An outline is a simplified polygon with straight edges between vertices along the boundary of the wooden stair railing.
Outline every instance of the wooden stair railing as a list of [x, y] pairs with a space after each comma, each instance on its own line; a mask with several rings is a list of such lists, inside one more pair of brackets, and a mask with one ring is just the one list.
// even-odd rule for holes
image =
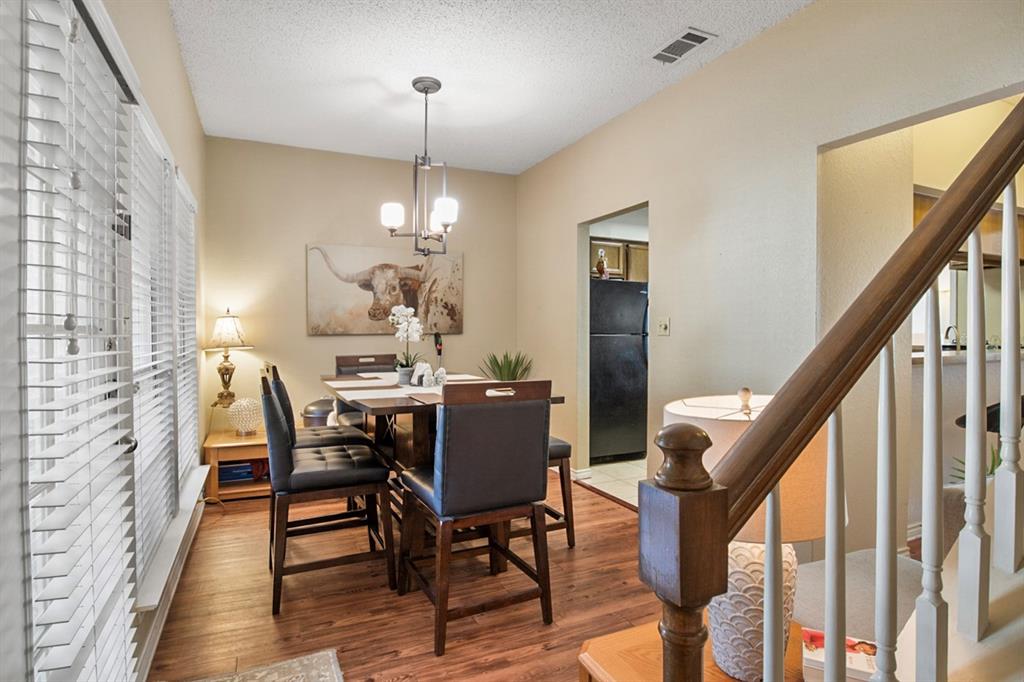
[[708, 477], [700, 461], [701, 430], [687, 424], [674, 424], [663, 429], [656, 442], [665, 452], [665, 463], [654, 480], [640, 483], [640, 574], [665, 605], [660, 630], [663, 638], [665, 680], [701, 680], [703, 671], [700, 657], [708, 634], [701, 617], [712, 596], [726, 592], [727, 546], [776, 485], [912, 311], [1024, 163], [1024, 103], [1019, 103], [848, 309], [811, 352]]

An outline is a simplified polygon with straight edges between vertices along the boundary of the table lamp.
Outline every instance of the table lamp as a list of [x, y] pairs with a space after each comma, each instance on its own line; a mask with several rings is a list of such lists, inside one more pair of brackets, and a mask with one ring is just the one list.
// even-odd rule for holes
[[229, 307], [224, 315], [220, 316], [215, 321], [213, 333], [205, 349], [207, 352], [223, 350], [223, 358], [216, 369], [221, 380], [222, 388], [211, 407], [230, 407], [235, 400], [235, 394], [230, 389], [231, 382], [236, 366], [230, 362], [229, 353], [231, 349], [241, 350], [253, 348], [245, 342], [244, 332], [238, 316], [231, 314]]
[[[729, 545], [728, 592], [713, 598], [707, 609], [714, 661], [728, 675], [746, 681], [760, 680], [763, 674], [763, 626], [765, 505], [762, 504]], [[819, 539], [825, 535], [825, 482], [827, 455], [827, 427], [823, 427], [814, 437], [780, 481], [781, 528], [783, 545], [783, 622], [787, 641], [796, 591], [797, 559], [792, 543]], [[664, 424], [684, 422], [698, 426], [707, 432], [713, 444], [703, 455], [705, 469], [711, 471], [774, 396], [753, 394], [746, 388], [735, 395], [706, 396], [673, 401], [664, 408]]]

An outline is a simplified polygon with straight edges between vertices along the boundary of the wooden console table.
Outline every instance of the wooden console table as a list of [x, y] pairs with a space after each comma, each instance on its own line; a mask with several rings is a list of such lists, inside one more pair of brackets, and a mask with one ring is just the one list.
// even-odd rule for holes
[[211, 465], [205, 491], [206, 497], [224, 501], [243, 498], [266, 497], [270, 495], [270, 486], [269, 477], [259, 481], [235, 481], [221, 485], [219, 481], [219, 463], [268, 459], [266, 435], [262, 430], [251, 436], [237, 436], [233, 430], [210, 432], [204, 444], [205, 463]]
[[[582, 645], [578, 658], [580, 682], [623, 682], [654, 681], [662, 679], [662, 641], [659, 634], [657, 621], [588, 640]], [[789, 641], [785, 656], [785, 679], [803, 681], [802, 664], [801, 627], [795, 622], [791, 622]], [[704, 682], [724, 682], [733, 680], [713, 663], [710, 637], [704, 649]]]

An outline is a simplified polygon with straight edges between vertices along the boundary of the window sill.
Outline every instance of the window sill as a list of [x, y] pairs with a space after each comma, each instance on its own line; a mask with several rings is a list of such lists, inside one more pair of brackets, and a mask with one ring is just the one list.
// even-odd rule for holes
[[187, 477], [181, 489], [179, 510], [168, 526], [146, 573], [138, 584], [136, 601], [133, 610], [138, 613], [157, 609], [166, 590], [172, 583], [176, 583], [200, 518], [204, 504], [202, 500], [202, 490], [208, 474], [209, 466], [203, 465], [195, 468]]

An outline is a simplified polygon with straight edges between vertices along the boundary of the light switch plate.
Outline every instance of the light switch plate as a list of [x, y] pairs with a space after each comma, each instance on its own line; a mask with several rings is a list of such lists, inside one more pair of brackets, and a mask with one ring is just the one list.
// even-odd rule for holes
[[670, 336], [670, 327], [671, 325], [670, 318], [666, 317], [664, 318], [658, 318], [656, 324], [656, 332], [658, 336]]

